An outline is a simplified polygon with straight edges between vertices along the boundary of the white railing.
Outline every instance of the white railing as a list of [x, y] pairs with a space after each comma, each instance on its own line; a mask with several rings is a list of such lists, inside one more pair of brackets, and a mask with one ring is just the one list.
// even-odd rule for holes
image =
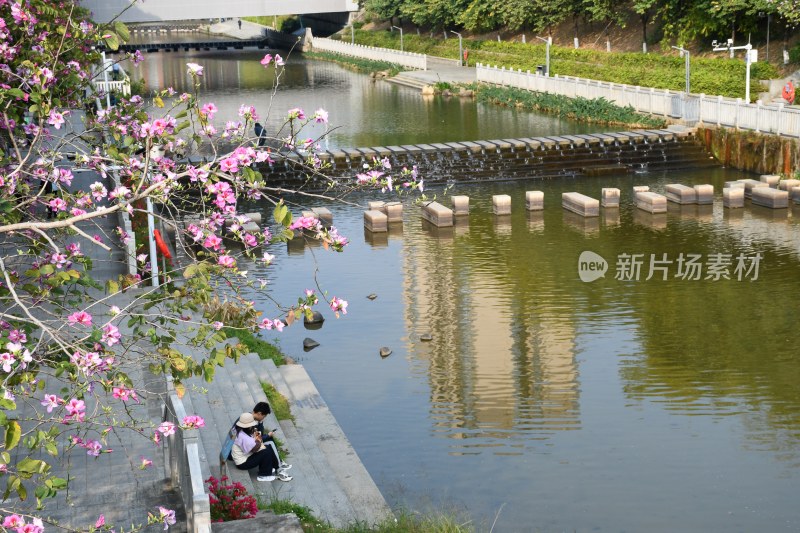
[[166, 438], [167, 446], [166, 452], [168, 456], [167, 465], [173, 487], [178, 488], [181, 493], [187, 517], [187, 529], [189, 533], [211, 533], [210, 499], [209, 494], [205, 492], [204, 478], [200, 461], [199, 438], [196, 430], [186, 432], [178, 427], [187, 413], [182, 401], [169, 380], [166, 403], [164, 410], [164, 421], [172, 422], [177, 428], [173, 434]]
[[97, 91], [104, 93], [108, 93], [116, 91], [127, 97], [131, 95], [131, 91], [130, 80], [128, 78], [118, 81], [93, 81], [94, 85]]
[[796, 137], [800, 137], [800, 108], [787, 108], [783, 104], [765, 105], [760, 101], [750, 105], [739, 99], [691, 94], [687, 97], [682, 93], [566, 76], [547, 77], [541, 74], [477, 64], [477, 81], [535, 91], [552, 93], [572, 97], [578, 96], [591, 99], [603, 98], [622, 106], [631, 106], [637, 111], [692, 122], [700, 122]]
[[324, 38], [314, 37], [312, 44], [314, 51], [322, 51], [373, 60], [392, 63], [411, 68], [421, 70], [427, 70], [427, 55], [382, 48], [372, 47]]

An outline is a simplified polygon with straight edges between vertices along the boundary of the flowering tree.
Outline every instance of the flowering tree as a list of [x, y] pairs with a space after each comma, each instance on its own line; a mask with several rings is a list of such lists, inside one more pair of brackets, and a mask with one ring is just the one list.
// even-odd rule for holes
[[[270, 184], [269, 169], [276, 159], [288, 156], [309, 175], [324, 176], [325, 166], [315, 154], [316, 140], [302, 140], [303, 127], [312, 122], [328, 122], [328, 113], [321, 109], [307, 116], [301, 109], [289, 110], [273, 151], [246, 135], [259, 119], [256, 108], [245, 104], [218, 132], [213, 102], [202, 102], [199, 90], [203, 65], [188, 63], [187, 74], [195, 81], [193, 93], [177, 94], [168, 87], [147, 101], [139, 96], [119, 100], [114, 107], [104, 109], [92, 86], [99, 45], [113, 46], [128, 33], [120, 23], [97, 28], [71, 0], [0, 0], [0, 313], [0, 428], [4, 436], [0, 445], [0, 515], [4, 530], [41, 531], [45, 525], [26, 500], [33, 498], [42, 506], [69, 483], [53, 474], [53, 462], [72, 452], [98, 457], [111, 452], [106, 445], [107, 434], [125, 429], [156, 444], [179, 429], [171, 423], [152, 424], [132, 409], [147, 392], [127, 369], [147, 364], [151, 372], [171, 375], [180, 394], [183, 380], [196, 375], [212, 380], [215, 367], [243, 352], [243, 346], [214, 347], [225, 338], [222, 325], [281, 330], [319, 303], [317, 293], [308, 290], [291, 306], [277, 306], [273, 315], [265, 318], [235, 292], [243, 287], [264, 287], [264, 280], [252, 280], [237, 266], [243, 255], [270, 264], [269, 245], [293, 238], [296, 232], [321, 240], [330, 250], [343, 251], [348, 239], [313, 218], [294, 218], [282, 197], [291, 191]], [[85, 254], [87, 245], [108, 252], [123, 249], [134, 236], [119, 226], [111, 232], [103, 229], [121, 214], [140, 219], [151, 202], [160, 206], [153, 216], [176, 227], [175, 247], [185, 247], [185, 261], [164, 271], [161, 288], [150, 288], [151, 266], [146, 253], [137, 256], [139, 271], [100, 283], [91, 270], [98, 256]], [[393, 181], [388, 161], [377, 161], [352, 180], [328, 180], [329, 189], [364, 187], [422, 189], [415, 171], [404, 170]], [[273, 229], [253, 230], [236, 209], [240, 198], [260, 199], [275, 204]], [[179, 331], [190, 331], [190, 342], [205, 349], [206, 357], [194, 359], [173, 346]], [[226, 324], [209, 304], [222, 294], [236, 301], [238, 311]], [[167, 526], [175, 521], [174, 511], [163, 507], [142, 520]], [[78, 172], [96, 173], [98, 180], [84, 188], [75, 187]], [[192, 415], [182, 419], [181, 430], [202, 429], [204, 420]], [[346, 313], [347, 302], [337, 296], [326, 301], [335, 314]], [[265, 68], [283, 69], [282, 57], [267, 55], [261, 62]], [[193, 165], [188, 157], [202, 148], [211, 160]], [[103, 517], [79, 528], [108, 528]], [[149, 234], [141, 223], [138, 244]], [[69, 123], [83, 123], [80, 129], [69, 129]], [[153, 463], [142, 457], [142, 469]], [[194, 221], [184, 223], [187, 212]]]

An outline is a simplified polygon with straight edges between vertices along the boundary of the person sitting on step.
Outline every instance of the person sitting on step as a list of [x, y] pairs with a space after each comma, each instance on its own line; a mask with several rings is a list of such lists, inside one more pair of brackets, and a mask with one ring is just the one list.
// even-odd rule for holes
[[279, 460], [272, 447], [263, 445], [261, 433], [256, 430], [257, 422], [254, 418], [252, 413], [242, 413], [236, 423], [235, 427], [237, 434], [232, 447], [231, 455], [237, 468], [241, 470], [248, 470], [258, 467], [257, 481], [272, 481], [277, 480], [289, 482], [293, 479], [280, 466]]
[[[267, 415], [271, 414], [271, 409], [268, 403], [263, 401], [257, 403], [253, 409], [253, 417], [257, 422], [256, 429], [262, 436], [262, 440], [266, 446], [271, 446], [276, 456], [280, 458], [278, 450], [273, 437], [277, 428], [269, 432], [265, 432], [263, 422]], [[279, 462], [279, 468], [283, 470], [288, 470], [293, 466], [281, 460]]]

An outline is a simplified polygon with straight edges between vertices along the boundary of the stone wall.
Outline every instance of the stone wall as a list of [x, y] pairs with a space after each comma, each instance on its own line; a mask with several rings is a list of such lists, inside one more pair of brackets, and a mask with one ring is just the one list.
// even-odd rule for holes
[[715, 127], [698, 127], [695, 139], [722, 164], [728, 167], [760, 174], [778, 174], [789, 176], [800, 172], [800, 140], [755, 132]]

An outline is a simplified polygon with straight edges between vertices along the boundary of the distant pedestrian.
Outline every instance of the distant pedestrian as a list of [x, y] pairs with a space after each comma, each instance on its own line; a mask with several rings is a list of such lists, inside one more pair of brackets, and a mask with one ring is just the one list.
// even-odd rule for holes
[[238, 21], [238, 27], [240, 31], [242, 27], [242, 22], [240, 18]]
[[794, 104], [795, 96], [795, 87], [792, 81], [790, 79], [784, 87], [782, 93], [783, 99], [790, 105]]

